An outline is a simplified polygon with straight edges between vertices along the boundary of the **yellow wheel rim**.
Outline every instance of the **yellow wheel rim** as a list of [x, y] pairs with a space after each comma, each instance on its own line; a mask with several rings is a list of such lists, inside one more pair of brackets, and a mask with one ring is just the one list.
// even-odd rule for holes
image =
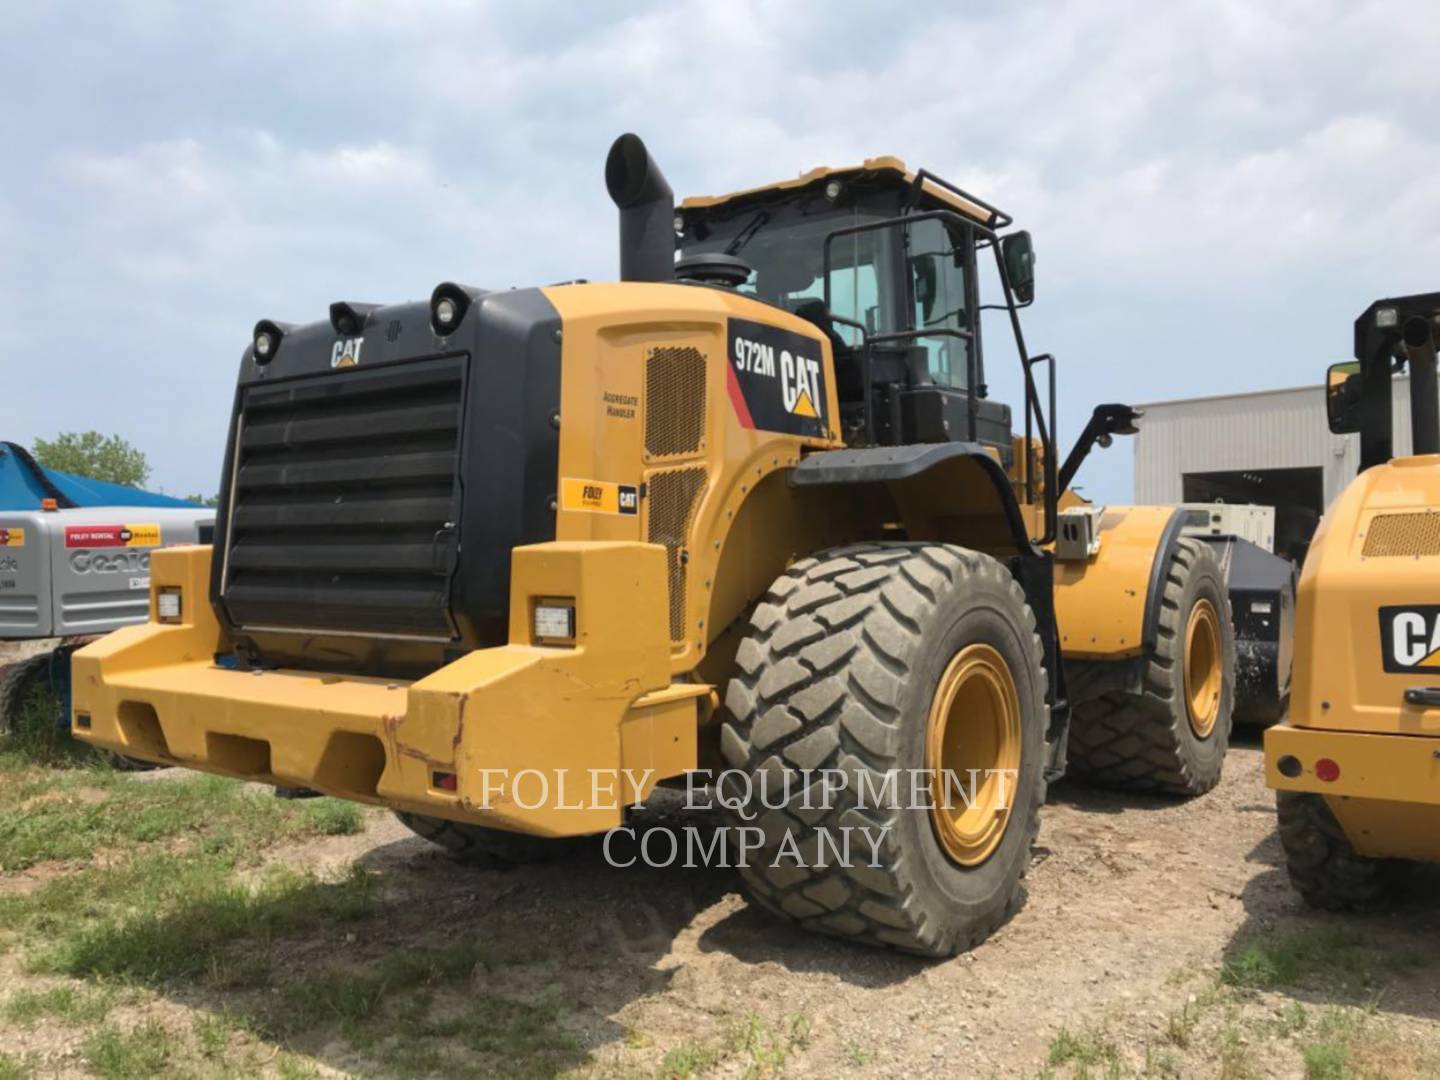
[[1193, 605], [1186, 625], [1184, 682], [1188, 718], [1193, 731], [1200, 738], [1208, 737], [1214, 728], [1219, 712], [1222, 684], [1221, 639], [1219, 616], [1209, 599], [1200, 598]]
[[927, 724], [927, 765], [931, 778], [931, 820], [937, 837], [950, 859], [963, 866], [977, 866], [992, 854], [1004, 835], [1017, 785], [1021, 753], [1021, 719], [1016, 683], [1002, 655], [990, 645], [977, 643], [964, 647], [949, 663], [936, 688]]

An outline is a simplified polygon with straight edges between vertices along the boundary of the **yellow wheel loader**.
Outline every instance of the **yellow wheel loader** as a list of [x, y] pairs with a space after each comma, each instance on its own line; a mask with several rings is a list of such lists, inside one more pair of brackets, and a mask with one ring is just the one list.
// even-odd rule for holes
[[[611, 149], [604, 175], [620, 214], [620, 280], [495, 291], [443, 282], [427, 301], [387, 306], [338, 301], [319, 322], [259, 322], [240, 362], [214, 545], [158, 551], [152, 563], [151, 624], [108, 637], [75, 656], [76, 736], [135, 756], [387, 806], [418, 833], [460, 854], [515, 861], [554, 855], [561, 839], [623, 828], [629, 810], [661, 783], [712, 793], [734, 826], [721, 832], [755, 902], [812, 930], [929, 955], [948, 955], [985, 937], [1016, 905], [1047, 783], [1069, 769], [1108, 782], [1182, 796], [1216, 784], [1229, 736], [1235, 647], [1225, 586], [1213, 551], [1180, 533], [1186, 515], [1171, 507], [1088, 507], [1064, 492], [1091, 445], [1134, 430], [1133, 409], [1102, 406], [1062, 466], [1054, 450], [1054, 362], [1026, 351], [1019, 311], [1033, 300], [1033, 245], [1004, 212], [934, 175], [886, 157], [679, 207], [640, 139], [626, 134]], [[1022, 419], [988, 396], [980, 314], [988, 306], [1018, 352]], [[981, 305], [980, 261], [993, 262], [1000, 295]]]
[[[1266, 782], [1277, 791], [1279, 833], [1291, 881], [1307, 903], [1326, 909], [1356, 909], [1381, 904], [1402, 886], [1414, 861], [1440, 861], [1440, 567], [1440, 397], [1437, 393], [1436, 338], [1440, 330], [1440, 292], [1376, 301], [1355, 321], [1355, 360], [1330, 367], [1327, 377], [1327, 411], [1331, 432], [1360, 436], [1360, 473], [1327, 511], [1307, 553], [1299, 584], [1290, 716], [1265, 734]], [[1408, 364], [1413, 455], [1394, 456], [1391, 373]]]

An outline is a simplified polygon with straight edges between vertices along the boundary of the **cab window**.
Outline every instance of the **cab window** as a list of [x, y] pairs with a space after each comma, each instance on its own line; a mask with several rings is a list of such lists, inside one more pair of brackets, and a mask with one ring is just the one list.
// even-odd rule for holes
[[931, 379], [938, 384], [961, 389], [967, 386], [970, 341], [951, 332], [971, 332], [972, 322], [968, 308], [967, 267], [967, 244], [963, 233], [958, 234], [940, 220], [932, 218], [905, 225], [905, 263], [910, 301], [910, 328], [920, 333], [916, 343], [926, 349]]

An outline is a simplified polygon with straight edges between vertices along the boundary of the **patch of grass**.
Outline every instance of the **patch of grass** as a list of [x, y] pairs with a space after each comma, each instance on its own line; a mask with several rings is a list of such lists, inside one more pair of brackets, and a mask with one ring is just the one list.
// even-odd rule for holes
[[84, 1041], [82, 1051], [86, 1062], [95, 1073], [106, 1080], [144, 1080], [157, 1074], [164, 1067], [174, 1051], [173, 1042], [168, 1032], [157, 1023], [152, 1021], [126, 1034], [111, 1024], [98, 1029]]
[[365, 814], [361, 805], [351, 802], [327, 797], [306, 801], [302, 815], [308, 822], [311, 832], [322, 835], [352, 835], [363, 831]]
[[554, 996], [546, 995], [532, 1002], [494, 995], [481, 995], [467, 1010], [460, 1036], [462, 1042], [471, 1051], [493, 1055], [503, 1061], [534, 1064], [538, 1071], [548, 1073], [555, 1070], [542, 1068], [548, 1064], [559, 1064], [563, 1059], [574, 1055], [577, 1047], [574, 1037], [557, 1024], [561, 1006]]
[[1280, 1019], [1276, 1023], [1276, 1031], [1282, 1037], [1288, 1037], [1304, 1030], [1309, 1022], [1309, 1016], [1303, 1005], [1297, 1001], [1290, 1001], [1282, 1012]]
[[21, 990], [10, 996], [0, 1007], [0, 1017], [17, 1024], [30, 1025], [43, 1018], [53, 1018], [72, 1025], [90, 1025], [103, 1021], [117, 1001], [114, 990], [66, 986], [59, 986], [43, 991]]
[[1249, 1080], [1254, 1074], [1250, 1064], [1250, 1056], [1247, 1050], [1244, 1036], [1240, 1029], [1233, 1022], [1227, 1024], [1218, 1035], [1220, 1066], [1219, 1075], [1222, 1080]]
[[25, 1061], [5, 1052], [0, 1052], [0, 1080], [26, 1080], [33, 1075], [33, 1071]]
[[662, 1062], [661, 1073], [664, 1077], [685, 1079], [702, 1073], [724, 1062], [748, 1059], [742, 1074], [748, 1079], [780, 1075], [790, 1053], [808, 1044], [813, 1026], [809, 1017], [801, 1013], [792, 1014], [778, 1024], [769, 1023], [754, 1012], [748, 1012], [730, 1027], [722, 1039], [713, 1042], [685, 1041], [668, 1051]]
[[856, 1067], [862, 1067], [874, 1061], [876, 1057], [875, 1051], [857, 1040], [851, 1040], [844, 1045], [843, 1052], [847, 1062]]
[[319, 1075], [318, 1069], [314, 1063], [294, 1053], [282, 1053], [276, 1062], [276, 1071], [281, 1080], [308, 1080]]
[[[582, 1061], [577, 1041], [559, 1022], [561, 1007], [556, 994], [545, 994], [532, 1000], [483, 993], [478, 996], [467, 990], [454, 1007], [439, 1016], [432, 1015], [433, 997], [427, 990], [412, 995], [395, 1006], [387, 1006], [381, 997], [364, 1015], [364, 1025], [357, 1024], [353, 1015], [341, 1026], [353, 1042], [372, 1053], [384, 1066], [384, 1075], [417, 1076], [442, 1072], [448, 1075], [552, 1076]], [[464, 1048], [457, 1056], [449, 1051]]]
[[648, 1033], [632, 1027], [624, 1027], [623, 1043], [628, 1049], [637, 1050], [649, 1048], [654, 1045], [654, 1038]]
[[1182, 1049], [1187, 1048], [1190, 1044], [1195, 1027], [1201, 1017], [1219, 998], [1219, 989], [1211, 986], [1198, 993], [1190, 995], [1180, 1010], [1171, 1013], [1167, 1020], [1166, 1036], [1169, 1042]]
[[1307, 1080], [1343, 1080], [1347, 1073], [1347, 1052], [1343, 1045], [1331, 1042], [1320, 1042], [1307, 1045], [1303, 1051], [1303, 1064]]
[[785, 1018], [780, 1025], [773, 1027], [765, 1022], [755, 1013], [749, 1011], [731, 1035], [732, 1042], [738, 1042], [740, 1051], [751, 1059], [745, 1073], [747, 1077], [770, 1076], [781, 1072], [790, 1053], [807, 1045], [812, 1031], [812, 1022], [808, 1016], [798, 1013]]
[[1158, 1050], [1147, 1044], [1145, 1050], [1145, 1061], [1141, 1076], [1148, 1077], [1179, 1078], [1182, 1074], [1180, 1062], [1171, 1051], [1163, 1049]]
[[1294, 987], [1338, 989], [1354, 993], [1375, 986], [1385, 970], [1393, 970], [1405, 965], [1404, 957], [1376, 949], [1351, 928], [1322, 928], [1281, 933], [1254, 939], [1229, 958], [1221, 968], [1221, 981], [1228, 985], [1246, 989], [1272, 989]]
[[308, 800], [299, 805], [248, 788], [238, 780], [200, 774], [179, 779], [142, 780], [110, 769], [92, 768], [63, 774], [47, 773], [32, 782], [11, 786], [9, 795], [0, 794], [0, 808], [14, 812], [0, 814], [0, 871], [23, 869], [43, 861], [87, 859], [100, 849], [124, 848], [180, 837], [195, 837], [203, 851], [217, 846], [255, 851], [286, 837], [357, 832], [363, 828], [363, 812], [358, 806], [333, 799]]
[[107, 758], [88, 744], [75, 741], [69, 734], [68, 719], [61, 714], [59, 699], [41, 679], [40, 684], [31, 687], [14, 710], [11, 728], [0, 740], [0, 771], [10, 772], [21, 771], [32, 765], [68, 768], [105, 765]]
[[55, 879], [28, 895], [0, 898], [0, 924], [28, 930], [37, 941], [27, 957], [30, 969], [80, 977], [123, 978], [149, 982], [208, 974], [233, 963], [243, 968], [255, 962], [255, 945], [279, 934], [360, 918], [374, 908], [373, 880], [360, 867], [333, 883], [278, 867], [253, 886], [233, 880], [234, 854], [180, 856], [150, 852], [113, 867], [92, 868]]
[[[486, 946], [473, 937], [464, 937], [443, 950], [411, 949], [388, 954], [371, 970], [333, 969], [285, 987], [280, 1008], [267, 1023], [267, 1030], [282, 1037], [329, 1022], [338, 1023], [350, 1038], [373, 1041], [380, 1033], [362, 1030], [362, 1022], [371, 1020], [390, 996], [419, 987], [459, 981], [468, 977], [477, 964], [483, 964], [489, 954]], [[416, 1009], [407, 1019], [419, 1030], [424, 1026], [426, 1009]]]
[[[436, 990], [467, 982], [477, 965], [489, 968], [498, 962], [488, 943], [467, 936], [439, 949], [413, 949], [389, 954], [370, 968], [334, 968], [284, 988], [275, 1006], [256, 1019], [257, 1031], [277, 1040], [333, 1024], [356, 1050], [373, 1056], [383, 1067], [384, 1075], [421, 1076], [441, 1073], [465, 1075], [551, 1075], [580, 1061], [577, 1042], [560, 1023], [561, 1005], [553, 995], [530, 1000], [467, 990], [437, 1017], [432, 1011]], [[465, 1049], [458, 1059], [441, 1040], [454, 1041]]]
[[1070, 1064], [1081, 1067], [1102, 1065], [1108, 1068], [1118, 1067], [1119, 1061], [1117, 1048], [1104, 1032], [1093, 1029], [1077, 1032], [1062, 1027], [1050, 1044], [1047, 1060], [1050, 1065]]
[[237, 1028], [236, 1021], [226, 1014], [202, 1014], [195, 1017], [192, 1026], [197, 1046], [202, 1056], [213, 1061], [223, 1061]]
[[410, 1039], [402, 1035], [394, 1040], [380, 1055], [387, 1076], [405, 1078], [444, 1075], [467, 1074], [470, 1070], [458, 1063], [438, 1045], [431, 1041]]
[[725, 1058], [726, 1052], [717, 1044], [687, 1040], [675, 1046], [665, 1054], [660, 1067], [661, 1075], [668, 1080], [687, 1080], [713, 1067]]
[[1301, 1048], [1303, 1066], [1308, 1080], [1339, 1080], [1346, 1077], [1436, 1075], [1436, 1060], [1433, 1054], [1417, 1053], [1415, 1048], [1398, 1042], [1372, 1002], [1363, 1008], [1339, 1006], [1329, 1007], [1306, 1029], [1312, 1036]]

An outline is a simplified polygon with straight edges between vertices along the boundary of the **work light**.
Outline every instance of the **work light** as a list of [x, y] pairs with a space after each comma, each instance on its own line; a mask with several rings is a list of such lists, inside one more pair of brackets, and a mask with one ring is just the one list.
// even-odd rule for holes
[[447, 336], [453, 333], [464, 320], [473, 299], [483, 295], [483, 290], [473, 289], [450, 282], [446, 282], [439, 285], [433, 290], [430, 303], [430, 312], [432, 328], [438, 336]]
[[371, 303], [335, 302], [330, 305], [329, 314], [331, 325], [337, 333], [348, 337], [361, 334], [371, 313], [381, 305]]
[[156, 608], [157, 620], [161, 622], [176, 623], [181, 622], [182, 610], [182, 601], [181, 590], [177, 588], [166, 587], [158, 590], [156, 598]]
[[277, 353], [284, 335], [281, 325], [269, 320], [262, 320], [255, 325], [253, 332], [253, 353], [255, 362], [262, 366], [269, 363]]
[[576, 629], [576, 610], [573, 602], [548, 601], [537, 604], [534, 610], [534, 637], [541, 641], [569, 641], [575, 639]]

